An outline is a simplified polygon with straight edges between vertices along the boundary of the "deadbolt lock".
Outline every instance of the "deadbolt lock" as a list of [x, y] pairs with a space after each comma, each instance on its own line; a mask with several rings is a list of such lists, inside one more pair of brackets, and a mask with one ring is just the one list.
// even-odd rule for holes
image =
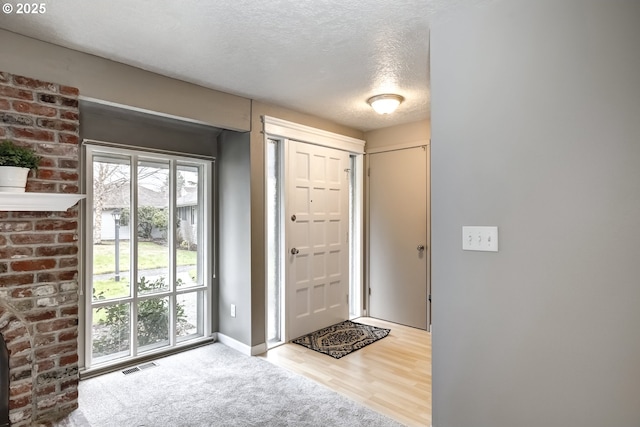
[[291, 219], [294, 223], [296, 220], [296, 216], [295, 214], [291, 216]]
[[293, 255], [297, 255], [299, 252], [299, 250], [295, 248], [292, 248], [291, 250], [291, 254]]

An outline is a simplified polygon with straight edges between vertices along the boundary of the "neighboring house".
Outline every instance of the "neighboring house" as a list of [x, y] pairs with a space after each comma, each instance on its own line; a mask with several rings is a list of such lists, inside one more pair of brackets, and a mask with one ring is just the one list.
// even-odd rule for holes
[[[198, 212], [197, 199], [197, 187], [184, 187], [177, 199], [177, 206], [179, 221], [178, 236], [180, 240], [193, 244], [197, 242], [197, 216]], [[101, 215], [102, 219], [102, 226], [100, 235], [102, 240], [115, 240], [115, 223], [114, 212], [118, 209], [122, 209], [129, 206], [131, 200], [129, 187], [125, 186], [117, 191], [108, 192]], [[149, 206], [162, 209], [168, 206], [168, 195], [164, 192], [160, 192], [142, 186], [138, 188], [138, 206]], [[128, 240], [130, 233], [129, 223], [120, 224], [118, 239]], [[166, 238], [166, 231], [154, 228], [152, 235], [154, 239]]]
[[198, 190], [197, 186], [193, 186], [189, 187], [184, 187], [176, 202], [177, 208], [177, 215], [180, 220], [178, 231], [178, 237], [188, 249], [198, 242], [198, 231], [197, 227], [198, 221], [198, 207], [197, 203], [198, 195]]

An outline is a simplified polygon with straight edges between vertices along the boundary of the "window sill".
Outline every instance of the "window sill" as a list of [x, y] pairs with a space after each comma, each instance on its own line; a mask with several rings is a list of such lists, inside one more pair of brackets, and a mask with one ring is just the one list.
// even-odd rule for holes
[[0, 192], [0, 211], [65, 211], [86, 197], [86, 195], [80, 194], [67, 194], [45, 193], [28, 192], [22, 193], [6, 193]]

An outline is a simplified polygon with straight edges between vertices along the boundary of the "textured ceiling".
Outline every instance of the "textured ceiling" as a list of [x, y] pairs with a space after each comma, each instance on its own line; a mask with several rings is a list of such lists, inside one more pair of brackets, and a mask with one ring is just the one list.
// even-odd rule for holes
[[[370, 130], [427, 118], [429, 114], [428, 62], [429, 24], [435, 15], [479, 1], [474, 0], [146, 0], [56, 0], [46, 3], [46, 13], [39, 15], [0, 14], [0, 28], [214, 89], [274, 104], [321, 117], [361, 130]], [[365, 102], [371, 96], [388, 92], [401, 94], [406, 100], [392, 116], [379, 116]]]

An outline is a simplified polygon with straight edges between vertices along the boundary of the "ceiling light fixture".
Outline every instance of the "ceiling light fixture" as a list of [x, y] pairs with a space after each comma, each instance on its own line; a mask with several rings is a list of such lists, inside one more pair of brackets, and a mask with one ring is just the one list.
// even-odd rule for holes
[[402, 96], [396, 94], [382, 94], [371, 97], [366, 102], [379, 114], [392, 114], [404, 99]]

